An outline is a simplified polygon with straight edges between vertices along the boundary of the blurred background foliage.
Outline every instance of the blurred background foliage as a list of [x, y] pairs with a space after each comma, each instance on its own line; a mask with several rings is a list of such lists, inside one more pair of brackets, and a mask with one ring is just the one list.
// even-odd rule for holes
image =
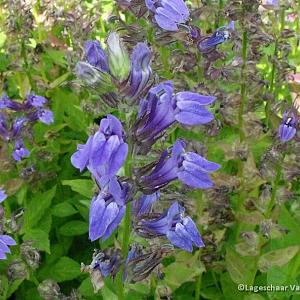
[[[295, 93], [300, 92], [297, 83], [286, 76], [300, 71], [299, 32], [299, 2], [286, 0], [278, 10], [259, 9], [260, 17], [247, 24], [239, 11], [240, 1], [186, 1], [192, 9], [192, 22], [207, 34], [235, 19], [236, 28], [231, 39], [220, 46], [223, 56], [206, 70], [207, 61], [196, 48], [188, 44], [184, 30], [173, 36], [160, 31], [146, 18], [137, 19], [132, 12], [124, 9], [112, 0], [84, 1], [75, 0], [65, 1], [10, 1], [2, 0], [0, 6], [0, 90], [15, 99], [23, 99], [29, 91], [48, 97], [56, 120], [51, 126], [36, 123], [31, 134], [35, 137], [27, 141], [31, 156], [17, 165], [10, 157], [11, 149], [1, 141], [0, 158], [0, 180], [10, 197], [4, 203], [6, 224], [18, 243], [7, 261], [0, 261], [0, 299], [117, 299], [116, 287], [112, 279], [105, 279], [104, 287], [95, 295], [89, 274], [81, 271], [80, 263], [89, 264], [95, 247], [102, 249], [113, 245], [118, 246], [122, 235], [122, 229], [106, 241], [91, 243], [88, 239], [88, 212], [94, 186], [87, 173], [79, 174], [70, 163], [70, 157], [79, 142], [85, 141], [95, 122], [109, 111], [101, 103], [98, 96], [81, 87], [74, 74], [75, 63], [82, 59], [84, 42], [89, 39], [97, 39], [104, 42], [109, 31], [118, 30], [129, 50], [139, 41], [148, 41], [154, 54], [152, 67], [161, 80], [172, 79], [176, 90], [192, 90], [217, 96], [217, 101], [212, 109], [217, 118], [213, 123], [186, 131], [179, 127], [172, 132], [171, 138], [156, 145], [157, 152], [178, 137], [196, 140], [193, 145], [200, 153], [205, 153], [208, 158], [222, 165], [222, 169], [214, 174], [215, 188], [204, 192], [194, 192], [174, 186], [182, 195], [182, 202], [201, 230], [206, 247], [191, 254], [177, 250], [175, 255], [164, 260], [161, 268], [162, 278], [153, 273], [150, 279], [139, 283], [126, 285], [126, 299], [242, 299], [249, 300], [272, 299], [300, 299], [297, 292], [238, 292], [237, 283], [252, 285], [300, 285], [300, 265], [299, 142], [294, 141], [285, 146], [278, 142], [277, 129], [284, 110], [290, 108]], [[243, 32], [249, 32], [245, 58], [243, 56]], [[271, 102], [268, 117], [266, 107]], [[242, 85], [246, 91], [243, 99]], [[118, 111], [111, 109], [116, 116]]]

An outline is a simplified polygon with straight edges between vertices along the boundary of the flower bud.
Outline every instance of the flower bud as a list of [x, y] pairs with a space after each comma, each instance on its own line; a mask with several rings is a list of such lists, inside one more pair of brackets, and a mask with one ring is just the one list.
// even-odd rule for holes
[[112, 90], [113, 87], [110, 76], [109, 74], [98, 69], [94, 67], [88, 63], [80, 61], [76, 64], [76, 68], [75, 71], [78, 79], [82, 80], [84, 84], [97, 90], [98, 92], [103, 93], [107, 92]]
[[112, 32], [108, 37], [107, 42], [108, 58], [110, 73], [120, 81], [124, 80], [128, 77], [130, 69], [130, 62], [129, 57], [125, 48], [119, 36], [116, 32]]
[[36, 269], [39, 265], [40, 258], [40, 254], [38, 250], [32, 246], [33, 242], [31, 241], [27, 241], [23, 243], [20, 248], [21, 255], [26, 262], [32, 269]]
[[54, 280], [48, 279], [40, 283], [37, 289], [38, 289], [39, 294], [43, 299], [48, 300], [57, 300], [61, 299], [60, 297], [61, 293], [60, 292], [60, 287]]
[[10, 281], [13, 281], [17, 279], [22, 279], [27, 277], [29, 273], [26, 265], [22, 260], [18, 259], [16, 259], [9, 265], [7, 273], [8, 277]]

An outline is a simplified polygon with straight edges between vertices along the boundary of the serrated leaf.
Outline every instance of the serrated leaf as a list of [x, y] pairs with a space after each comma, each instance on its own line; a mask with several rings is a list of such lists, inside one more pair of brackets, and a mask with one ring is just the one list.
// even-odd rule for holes
[[69, 280], [72, 280], [76, 278], [81, 274], [80, 269], [80, 264], [72, 259], [68, 257], [61, 257], [57, 262], [51, 269], [51, 278], [57, 281], [57, 282], [61, 282]]
[[72, 236], [81, 235], [87, 233], [88, 229], [88, 226], [86, 222], [74, 220], [66, 223], [59, 229], [59, 233], [66, 236]]
[[88, 198], [92, 198], [94, 185], [93, 181], [88, 179], [78, 179], [74, 180], [63, 180], [62, 183], [64, 185], [70, 186], [71, 189], [76, 192]]
[[52, 215], [56, 216], [57, 217], [65, 217], [73, 215], [77, 213], [77, 211], [71, 204], [67, 202], [63, 202], [56, 205], [52, 208]]
[[27, 231], [24, 236], [23, 239], [24, 241], [29, 240], [34, 241], [33, 246], [40, 250], [45, 251], [50, 254], [50, 243], [48, 233], [43, 231], [40, 229], [32, 229], [28, 231]]
[[286, 264], [295, 256], [299, 249], [299, 246], [291, 246], [286, 248], [274, 250], [266, 253], [262, 255], [259, 259], [258, 264], [259, 270], [262, 272], [266, 272], [271, 268], [274, 266], [282, 267]]

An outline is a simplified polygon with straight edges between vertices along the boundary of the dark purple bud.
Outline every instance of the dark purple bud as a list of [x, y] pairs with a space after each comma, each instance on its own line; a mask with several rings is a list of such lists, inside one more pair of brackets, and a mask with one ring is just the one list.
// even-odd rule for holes
[[85, 43], [85, 52], [88, 63], [97, 68], [105, 72], [109, 71], [108, 65], [108, 61], [107, 56], [100, 43], [98, 40], [90, 40]]
[[283, 142], [286, 142], [292, 139], [296, 134], [296, 127], [298, 122], [296, 117], [294, 114], [294, 113], [285, 112], [283, 115], [283, 119], [278, 131], [280, 140]]
[[24, 107], [22, 104], [12, 100], [6, 95], [3, 95], [1, 99], [0, 100], [0, 109], [9, 109], [13, 110], [18, 111], [22, 110]]
[[151, 72], [151, 68], [150, 64], [151, 58], [151, 54], [150, 50], [145, 43], [138, 43], [134, 49], [132, 54], [131, 61], [131, 68], [129, 82], [130, 83], [128, 96], [134, 99], [139, 96], [146, 86], [150, 78]]
[[23, 159], [24, 157], [28, 157], [30, 153], [25, 147], [23, 142], [24, 141], [20, 139], [15, 142], [15, 144], [13, 154], [13, 156], [14, 160], [19, 161]]
[[7, 235], [0, 235], [0, 260], [6, 259], [6, 254], [11, 252], [8, 246], [12, 246], [16, 245], [16, 243], [14, 239]]
[[150, 237], [161, 236], [166, 236], [172, 244], [178, 247], [187, 251], [191, 252], [193, 248], [193, 244], [199, 248], [204, 247], [204, 244], [197, 228], [195, 224], [192, 219], [188, 216], [184, 217], [184, 208], [175, 201], [168, 210], [161, 214], [160, 216], [153, 219], [141, 219], [137, 226], [139, 235]]
[[178, 25], [186, 23], [188, 21], [190, 14], [188, 8], [183, 0], [163, 1], [149, 0], [145, 0], [146, 6], [150, 10], [154, 13], [154, 17], [158, 25], [163, 29], [169, 31], [179, 31]]

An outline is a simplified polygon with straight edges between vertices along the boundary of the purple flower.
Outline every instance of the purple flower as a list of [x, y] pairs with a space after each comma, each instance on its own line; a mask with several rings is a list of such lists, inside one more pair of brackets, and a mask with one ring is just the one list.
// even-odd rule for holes
[[123, 130], [121, 122], [115, 117], [109, 114], [107, 117], [101, 120], [99, 130], [93, 135], [89, 137], [87, 143], [78, 145], [77, 150], [79, 150], [72, 155], [71, 160], [72, 164], [81, 171], [87, 167], [99, 182], [101, 186], [105, 186], [111, 178], [115, 175], [122, 166], [127, 156], [128, 150], [128, 145], [123, 140]]
[[8, 246], [12, 246], [17, 244], [16, 243], [14, 239], [7, 235], [0, 235], [0, 259], [6, 259], [6, 253], [11, 253], [11, 252]]
[[207, 160], [198, 154], [191, 152], [185, 152], [184, 148], [185, 144], [181, 140], [177, 140], [173, 146], [172, 151], [168, 150], [164, 151], [160, 159], [152, 170], [149, 175], [145, 175], [140, 178], [139, 184], [143, 192], [150, 194], [165, 186], [172, 181], [178, 179], [185, 184], [195, 188], [206, 189], [211, 188], [213, 184], [208, 174], [220, 168], [219, 164]]
[[89, 225], [89, 238], [93, 241], [100, 238], [104, 240], [108, 238], [116, 227], [119, 225], [125, 213], [125, 205], [127, 200], [129, 196], [130, 186], [126, 183], [119, 183], [115, 177], [110, 180], [108, 185], [96, 196], [92, 200], [90, 208]]
[[88, 63], [97, 68], [105, 72], [109, 71], [108, 65], [108, 61], [107, 56], [100, 43], [98, 40], [90, 40], [85, 43], [85, 53]]
[[150, 78], [151, 72], [151, 68], [150, 64], [151, 60], [151, 54], [150, 50], [145, 43], [138, 43], [135, 47], [132, 54], [131, 59], [131, 68], [129, 82], [130, 83], [128, 97], [135, 98], [139, 96], [146, 86]]
[[186, 23], [189, 18], [190, 13], [186, 5], [183, 0], [145, 0], [146, 6], [150, 10], [154, 13], [154, 17], [158, 25], [163, 29], [170, 31], [178, 31], [178, 25]]
[[188, 216], [184, 217], [184, 208], [175, 201], [168, 210], [161, 214], [158, 218], [148, 219], [144, 219], [140, 220], [137, 226], [139, 234], [147, 237], [166, 236], [172, 244], [178, 247], [187, 251], [191, 252], [193, 248], [193, 244], [199, 248], [204, 247], [204, 244], [196, 226], [192, 219]]
[[213, 120], [214, 116], [206, 109], [206, 106], [214, 102], [216, 97], [203, 95], [191, 92], [180, 92], [174, 95], [173, 94], [173, 85], [170, 80], [150, 89], [146, 99], [141, 100], [138, 119], [134, 127], [134, 135], [137, 142], [146, 150], [163, 134], [163, 131], [177, 121], [185, 125], [198, 125], [207, 123]]
[[28, 118], [24, 117], [20, 117], [15, 119], [12, 125], [12, 132], [11, 132], [13, 137], [15, 138], [20, 136], [23, 129], [28, 121]]
[[17, 111], [19, 111], [23, 109], [23, 105], [22, 104], [12, 100], [6, 95], [3, 95], [1, 99], [0, 100], [0, 109], [9, 109]]
[[14, 160], [19, 161], [23, 159], [24, 157], [28, 157], [30, 153], [25, 147], [24, 144], [23, 140], [20, 139], [15, 142], [15, 144], [13, 154], [13, 156]]
[[283, 142], [286, 142], [290, 140], [295, 136], [296, 132], [297, 120], [296, 116], [292, 113], [285, 112], [283, 115], [283, 119], [278, 131], [280, 140]]
[[155, 202], [159, 199], [160, 195], [159, 192], [156, 192], [150, 195], [142, 195], [138, 200], [134, 201], [132, 208], [132, 213], [136, 216], [140, 216], [146, 213], [150, 212], [152, 206], [154, 202]]
[[3, 189], [1, 187], [0, 190], [0, 203], [4, 201], [7, 197], [7, 195]]
[[29, 94], [25, 102], [25, 107], [28, 108], [34, 107], [38, 108], [42, 107], [47, 103], [47, 99], [45, 97], [37, 95], [31, 94]]
[[54, 118], [53, 113], [51, 110], [45, 109], [39, 109], [37, 112], [37, 116], [40, 121], [45, 124], [49, 125], [54, 122]]
[[9, 140], [9, 132], [7, 122], [7, 120], [4, 114], [0, 113], [0, 135], [3, 139], [5, 141]]
[[215, 49], [217, 45], [221, 44], [228, 40], [231, 36], [230, 32], [234, 30], [234, 21], [230, 21], [229, 25], [218, 28], [212, 35], [201, 39], [198, 43], [198, 47], [199, 51], [203, 53], [207, 53]]

